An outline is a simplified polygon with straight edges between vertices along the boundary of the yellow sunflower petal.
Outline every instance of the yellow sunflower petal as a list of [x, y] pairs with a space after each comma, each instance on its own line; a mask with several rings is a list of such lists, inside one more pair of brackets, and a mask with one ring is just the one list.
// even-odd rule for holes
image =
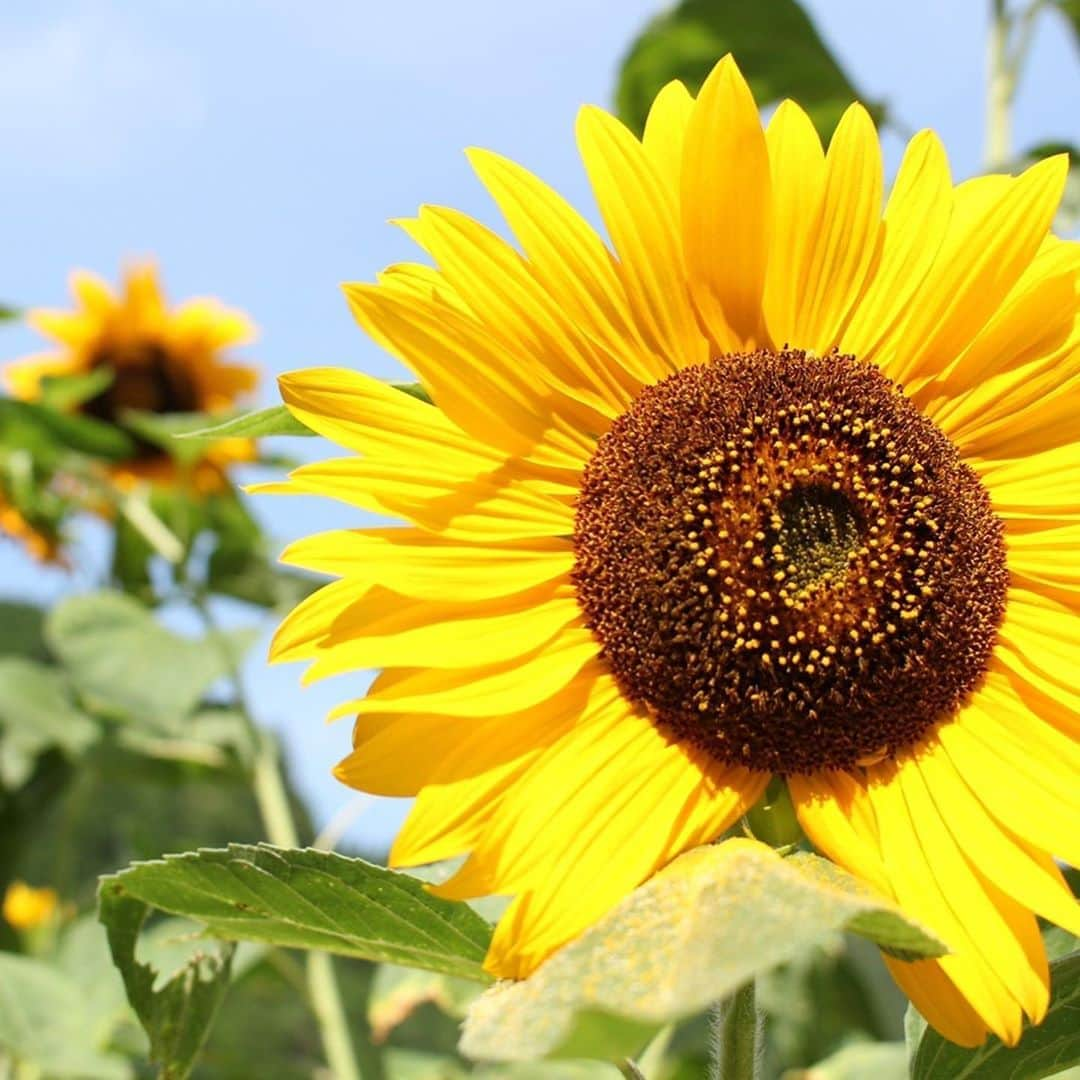
[[579, 608], [570, 596], [556, 595], [548, 584], [514, 597], [474, 604], [411, 600], [379, 587], [367, 591], [333, 621], [320, 627], [321, 633], [315, 639], [293, 633], [292, 617], [286, 619], [278, 630], [272, 655], [276, 661], [313, 660], [303, 677], [305, 683], [350, 671], [409, 666], [421, 655], [432, 668], [469, 668], [513, 660], [542, 646], [579, 617]]
[[[574, 449], [568, 452], [552, 422], [552, 412], [544, 398], [561, 396], [551, 388], [545, 393], [528, 371], [507, 365], [504, 354], [469, 315], [438, 302], [428, 303], [379, 286], [348, 284], [344, 289], [357, 320], [377, 339], [387, 344], [419, 377], [448, 418], [479, 441], [497, 447], [507, 453], [534, 456], [573, 469], [579, 469], [587, 457], [591, 442], [579, 433], [568, 431]], [[479, 382], [485, 392], [475, 393]]]
[[937, 741], [931, 740], [920, 751], [914, 762], [940, 814], [971, 862], [999, 888], [1033, 911], [1075, 934], [1080, 934], [1080, 906], [1059, 874], [1052, 873], [1044, 863], [1037, 860], [993, 819]]
[[620, 362], [604, 354], [587, 335], [583, 335], [534, 277], [523, 258], [492, 231], [462, 214], [446, 208], [422, 207], [418, 227], [432, 256], [439, 262], [444, 280], [452, 283], [455, 293], [509, 354], [517, 356], [526, 349], [537, 375], [563, 394], [551, 404], [585, 432], [603, 433], [612, 418], [624, 411], [639, 383], [629, 377]]
[[986, 177], [966, 182], [956, 189], [956, 208], [938, 255], [908, 307], [908, 317], [897, 333], [892, 349], [895, 360], [886, 367], [891, 377], [904, 382], [919, 374], [942, 372], [981, 329], [1033, 259], [1048, 232], [1061, 197], [1067, 171], [1067, 158], [1059, 155], [1031, 167], [1018, 178]]
[[658, 353], [669, 358], [675, 367], [705, 362], [709, 345], [699, 330], [687, 290], [680, 238], [677, 204], [637, 140], [618, 120], [598, 108], [586, 108], [579, 115], [577, 129], [579, 147], [602, 215], [619, 260], [618, 267], [639, 323]]
[[1080, 450], [1076, 445], [1069, 444], [1020, 458], [980, 460], [971, 462], [990, 493], [996, 513], [1014, 527], [1024, 522], [1058, 521], [1063, 523], [1080, 517]]
[[796, 103], [786, 99], [777, 109], [767, 128], [766, 139], [769, 155], [773, 201], [773, 226], [762, 301], [764, 317], [772, 342], [777, 346], [802, 344], [795, 336], [808, 248], [825, 181], [825, 157], [817, 131], [809, 117]]
[[948, 890], [952, 883], [939, 881], [937, 873], [947, 876], [948, 867], [937, 868], [924, 844], [926, 838], [916, 828], [898, 773], [899, 767], [890, 761], [868, 769], [869, 789], [881, 838], [882, 855], [898, 900], [903, 908], [940, 934], [953, 951], [938, 961], [942, 969], [966, 998], [984, 1023], [1011, 1046], [1019, 1038], [1022, 1020], [1020, 1008], [986, 959], [963, 918], [958, 916], [952, 905]]
[[861, 105], [852, 105], [844, 114], [831, 141], [826, 158], [821, 200], [804, 252], [805, 267], [788, 340], [801, 347], [824, 355], [838, 340], [843, 323], [863, 289], [867, 274], [876, 258], [881, 231], [881, 205], [883, 185], [883, 168], [879, 143], [870, 115]]
[[839, 350], [866, 359], [878, 359], [879, 346], [905, 313], [909, 302], [935, 260], [949, 224], [953, 204], [952, 187], [947, 158], [941, 142], [933, 132], [924, 131], [917, 134], [908, 144], [886, 206], [880, 258], [871, 270], [866, 287], [839, 339]]
[[957, 921], [961, 923], [987, 965], [997, 976], [1003, 986], [1031, 1019], [1038, 1022], [1045, 1013], [1049, 998], [1048, 974], [1045, 953], [1040, 952], [1034, 967], [1023, 942], [1036, 927], [1034, 917], [1027, 913], [1028, 926], [1011, 925], [1013, 918], [1019, 919], [1014, 911], [1004, 912], [995, 902], [996, 897], [979, 871], [969, 863], [960, 844], [947, 825], [947, 812], [939, 811], [918, 766], [916, 753], [901, 761], [896, 774], [918, 842], [940, 890]]
[[[715, 837], [759, 795], [768, 778], [739, 769], [724, 769], [666, 739], [649, 720], [635, 715], [615, 689], [607, 709], [600, 709], [550, 748], [506, 797], [461, 872], [435, 891], [447, 896], [479, 891], [523, 893], [500, 923], [489, 953], [488, 969], [503, 976], [520, 977], [535, 968], [549, 953], [598, 918], [631, 889], [685, 849]], [[577, 793], [572, 801], [561, 795], [568, 787]]]
[[643, 147], [657, 174], [668, 189], [678, 217], [679, 206], [683, 149], [686, 130], [693, 107], [694, 100], [682, 82], [675, 80], [665, 85], [657, 95], [648, 113], [642, 139]]
[[883, 956], [885, 963], [893, 977], [920, 1014], [937, 1030], [952, 1042], [964, 1047], [972, 1048], [982, 1045], [988, 1033], [987, 1026], [942, 969], [941, 964], [935, 960], [906, 962]]
[[812, 776], [794, 775], [787, 777], [788, 788], [800, 823], [809, 838], [817, 848], [847, 870], [873, 885], [887, 896], [893, 895], [888, 875], [881, 861], [873, 810], [865, 787], [854, 777], [842, 771], [829, 771]]
[[702, 86], [688, 123], [684, 148], [681, 190], [683, 241], [691, 292], [699, 313], [718, 351], [725, 352], [762, 341], [761, 301], [772, 227], [772, 201], [769, 156], [758, 112], [750, 90], [734, 60], [728, 55], [715, 67]]
[[[1080, 859], [1080, 844], [1072, 821], [1064, 816], [1062, 802], [1039, 775], [1022, 766], [1027, 754], [1019, 758], [1011, 746], [993, 747], [972, 733], [968, 724], [954, 721], [938, 728], [938, 739], [955, 768], [967, 781], [991, 814], [1007, 829], [1040, 850], [1049, 851], [1076, 865]], [[968, 705], [962, 715], [962, 719], [976, 709], [977, 705]]]
[[573, 549], [569, 541], [557, 537], [514, 542], [475, 544], [455, 543], [428, 532], [409, 528], [377, 528], [353, 530], [337, 530], [316, 534], [291, 544], [281, 555], [281, 562], [315, 571], [362, 580], [371, 585], [380, 584], [404, 596], [428, 600], [484, 600], [518, 593], [543, 583], [567, 577], [574, 563]]
[[[540, 706], [509, 717], [492, 718], [487, 721], [464, 721], [455, 741], [442, 740], [446, 747], [434, 773], [427, 780], [391, 850], [389, 862], [393, 866], [416, 865], [461, 854], [474, 847], [512, 786], [547, 749], [593, 710], [593, 699], [605, 692], [605, 680], [587, 668], [562, 691]], [[411, 753], [402, 745], [398, 757]]]
[[611, 257], [598, 235], [570, 205], [539, 179], [509, 160], [487, 151], [472, 149], [468, 158], [503, 214], [520, 243], [539, 282], [557, 302], [639, 383], [653, 382], [671, 371], [671, 362], [652, 351], [637, 332], [625, 293], [612, 265]]
[[598, 646], [590, 631], [572, 624], [530, 655], [507, 662], [469, 669], [444, 670], [427, 668], [387, 672], [374, 681], [366, 697], [343, 704], [333, 711], [331, 717], [350, 714], [411, 714], [428, 713], [446, 716], [489, 716], [520, 711], [550, 698], [575, 678], [597, 656]]

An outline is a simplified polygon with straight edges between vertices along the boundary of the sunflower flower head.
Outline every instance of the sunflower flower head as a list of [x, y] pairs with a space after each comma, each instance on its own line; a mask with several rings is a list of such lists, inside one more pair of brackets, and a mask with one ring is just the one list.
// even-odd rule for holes
[[[170, 414], [227, 412], [257, 386], [258, 372], [250, 365], [227, 362], [225, 350], [252, 341], [256, 331], [245, 315], [210, 298], [194, 298], [171, 308], [165, 300], [154, 264], [139, 263], [128, 266], [118, 292], [96, 275], [80, 270], [70, 275], [75, 310], [34, 309], [27, 316], [29, 323], [52, 342], [52, 350], [14, 362], [5, 371], [12, 394], [28, 402], [40, 399], [49, 379], [102, 373], [106, 376], [100, 389], [76, 407], [86, 416], [123, 426], [128, 412]], [[173, 469], [161, 448], [135, 436], [136, 456], [119, 467], [118, 477], [129, 481], [137, 477], [168, 480]], [[204, 464], [213, 473], [232, 461], [251, 459], [254, 445], [246, 440], [229, 440], [213, 445]]]
[[581, 111], [577, 138], [613, 251], [564, 199], [519, 166], [483, 150], [469, 156], [516, 238], [517, 248], [459, 212], [428, 206], [404, 226], [435, 264], [403, 263], [345, 291], [361, 327], [416, 371], [435, 408], [357, 373], [319, 368], [282, 377], [282, 395], [299, 420], [358, 455], [302, 467], [274, 491], [322, 494], [408, 522], [407, 526], [335, 531], [295, 543], [286, 560], [340, 578], [301, 604], [277, 631], [275, 658], [310, 660], [309, 679], [363, 668], [383, 668], [365, 697], [339, 710], [356, 717], [353, 750], [336, 769], [342, 782], [377, 794], [418, 796], [390, 857], [401, 867], [464, 855], [460, 870], [436, 891], [445, 896], [512, 895], [487, 957], [493, 974], [521, 979], [682, 851], [719, 837], [780, 777], [812, 844], [935, 930], [950, 948], [940, 959], [886, 963], [927, 1020], [955, 1043], [977, 1045], [992, 1031], [1010, 1044], [1048, 1008], [1048, 969], [1035, 915], [1080, 933], [1080, 912], [1052, 856], [1078, 863], [1080, 579], [1067, 555], [1080, 539], [1080, 317], [1080, 248], [1049, 233], [1066, 175], [1065, 159], [954, 185], [940, 140], [927, 130], [912, 138], [886, 201], [879, 140], [867, 110], [851, 105], [826, 150], [801, 107], [785, 101], [765, 127], [737, 64], [726, 57], [694, 98], [677, 82], [658, 94], [641, 141], [599, 108]]

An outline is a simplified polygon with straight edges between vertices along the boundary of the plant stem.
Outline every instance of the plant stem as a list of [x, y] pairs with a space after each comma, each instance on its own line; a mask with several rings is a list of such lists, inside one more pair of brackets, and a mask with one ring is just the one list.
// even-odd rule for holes
[[740, 988], [728, 999], [715, 1008], [713, 1016], [712, 1041], [713, 1058], [710, 1071], [710, 1080], [756, 1080], [758, 1073], [759, 1016], [756, 1009], [754, 983], [750, 981]]
[[646, 1076], [638, 1067], [631, 1058], [625, 1058], [620, 1061], [615, 1063], [623, 1077], [627, 1080], [646, 1080]]
[[[276, 739], [271, 734], [260, 729], [249, 706], [237, 657], [229, 641], [221, 632], [204, 595], [194, 591], [190, 596], [191, 603], [204, 622], [208, 636], [215, 640], [225, 656], [236, 703], [252, 741], [254, 756], [251, 772], [252, 787], [266, 836], [272, 845], [287, 848], [298, 848], [300, 840], [285, 783]], [[308, 1000], [319, 1030], [328, 1066], [335, 1080], [362, 1080], [330, 954], [308, 950], [305, 959]]]
[[985, 166], [989, 169], [1003, 168], [1010, 160], [1012, 147], [1011, 114], [1016, 75], [1010, 63], [1008, 47], [1012, 20], [1006, 8], [1006, 0], [992, 0], [991, 22], [988, 43], [988, 70]]

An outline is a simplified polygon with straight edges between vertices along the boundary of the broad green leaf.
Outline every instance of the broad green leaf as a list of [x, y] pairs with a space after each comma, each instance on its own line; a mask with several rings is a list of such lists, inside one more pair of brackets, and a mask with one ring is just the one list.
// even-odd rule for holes
[[219, 937], [299, 948], [321, 949], [342, 955], [416, 967], [481, 982], [491, 981], [481, 968], [490, 935], [490, 926], [465, 904], [446, 901], [430, 895], [416, 879], [360, 860], [322, 851], [277, 849], [269, 846], [232, 845], [226, 850], [208, 849], [135, 865], [104, 881], [163, 911], [199, 920]]
[[1080, 1063], [1080, 951], [1051, 963], [1051, 981], [1052, 997], [1048, 1013], [1042, 1024], [1025, 1030], [1017, 1047], [1009, 1048], [993, 1035], [979, 1048], [966, 1049], [949, 1042], [930, 1027], [925, 1028], [910, 1064], [911, 1080], [936, 1080], [945, 1076], [952, 1080], [1037, 1080], [1054, 1075]]
[[59, 376], [47, 376], [42, 379], [40, 403], [48, 407], [62, 411], [72, 409], [99, 395], [111, 385], [115, 377], [111, 367], [99, 367], [84, 373]]
[[0, 952], [0, 1048], [28, 1066], [35, 1066], [49, 1077], [78, 1077], [87, 1080], [125, 1080], [133, 1073], [123, 1058], [103, 1053], [84, 989], [64, 973], [37, 959]]
[[21, 318], [22, 314], [21, 310], [11, 305], [4, 303], [0, 303], [0, 322], [10, 321]]
[[177, 440], [216, 440], [234, 438], [253, 438], [275, 436], [311, 436], [316, 434], [297, 420], [284, 405], [280, 405], [238, 415], [219, 423], [175, 434]]
[[75, 705], [67, 681], [60, 670], [20, 657], [0, 658], [0, 731], [25, 753], [34, 755], [53, 745], [73, 756], [80, 754], [96, 741], [100, 733], [100, 726]]
[[205, 950], [198, 952], [175, 973], [163, 980], [155, 968], [136, 959], [136, 945], [140, 930], [149, 912], [149, 905], [128, 893], [115, 877], [103, 879], [99, 890], [99, 918], [105, 927], [114, 962], [122, 976], [129, 1001], [149, 1037], [151, 1059], [159, 1065], [160, 1080], [184, 1080], [191, 1071], [228, 986], [234, 945], [210, 942]]
[[93, 710], [124, 720], [170, 728], [191, 713], [208, 688], [229, 671], [231, 665], [219, 643], [208, 639], [190, 639], [173, 633], [158, 623], [151, 612], [136, 600], [117, 592], [101, 592], [66, 599], [50, 613], [45, 629], [48, 643], [63, 665], [78, 694]]
[[376, 1043], [383, 1043], [392, 1031], [424, 1004], [431, 1003], [444, 1012], [459, 1018], [464, 1017], [468, 1004], [481, 992], [481, 988], [475, 981], [456, 978], [436, 972], [404, 967], [392, 964], [380, 964], [376, 970], [367, 1001], [367, 1016], [372, 1039]]
[[856, 1042], [839, 1050], [825, 1059], [816, 1063], [802, 1075], [809, 1080], [865, 1080], [869, 1077], [879, 1080], [908, 1080], [906, 1047], [900, 1042]]
[[942, 955], [944, 947], [885, 900], [846, 875], [823, 868], [824, 861], [808, 855], [784, 860], [772, 849], [755, 841], [735, 839], [686, 853], [638, 889], [587, 932], [552, 956], [527, 980], [495, 986], [473, 1004], [466, 1020], [460, 1049], [469, 1057], [482, 1060], [530, 1060], [550, 1055], [573, 1056], [584, 1029], [615, 1016], [627, 1027], [622, 1033], [602, 1024], [608, 1034], [607, 1056], [633, 1055], [656, 1027], [699, 1013], [749, 980], [848, 928], [895, 948], [899, 942], [908, 955]]
[[756, 0], [752, 4], [731, 0], [684, 0], [653, 19], [636, 40], [622, 66], [616, 93], [617, 114], [636, 132], [642, 132], [649, 107], [658, 91], [671, 80], [681, 79], [694, 94], [716, 62], [731, 52], [751, 86], [759, 106], [764, 107], [790, 96], [805, 108], [824, 138], [830, 135], [847, 105], [862, 98], [821, 38], [802, 6], [794, 0]]

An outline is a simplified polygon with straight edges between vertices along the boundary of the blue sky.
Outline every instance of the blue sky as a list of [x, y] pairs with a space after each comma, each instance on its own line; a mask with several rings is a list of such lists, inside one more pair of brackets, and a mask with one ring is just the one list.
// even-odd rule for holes
[[[0, 299], [16, 304], [64, 304], [68, 269], [81, 265], [113, 277], [125, 255], [156, 255], [172, 297], [211, 293], [250, 312], [262, 329], [259, 344], [248, 351], [267, 375], [262, 399], [273, 400], [273, 373], [325, 363], [355, 367], [383, 376], [401, 375], [399, 367], [354, 327], [337, 288], [343, 280], [369, 280], [385, 264], [415, 256], [410, 244], [386, 219], [411, 214], [422, 201], [456, 206], [495, 225], [494, 211], [460, 152], [468, 145], [484, 145], [522, 161], [596, 218], [572, 138], [575, 111], [582, 102], [609, 104], [619, 59], [656, 6], [646, 0], [547, 0], [541, 2], [397, 0], [393, 3], [271, 0], [126, 0], [11, 0], [0, 9], [0, 202], [3, 224]], [[987, 0], [914, 0], [895, 6], [856, 0], [812, 0], [806, 5], [856, 85], [869, 99], [886, 99], [908, 128], [935, 127], [945, 139], [957, 178], [978, 172], [983, 146], [984, 61]], [[252, 696], [263, 719], [282, 731], [300, 787], [323, 823], [351, 797], [329, 777], [329, 767], [348, 749], [348, 724], [323, 725], [326, 709], [364, 689], [363, 673], [301, 691], [298, 668], [268, 669], [257, 651], [247, 666]], [[1041, 20], [1015, 112], [1016, 141], [1023, 147], [1050, 138], [1080, 142], [1080, 67], [1074, 41], [1050, 14]], [[255, 509], [283, 542], [318, 528], [372, 523], [353, 512], [315, 501], [258, 499]], [[4, 545], [0, 549], [0, 594], [51, 600], [87, 582], [37, 570]], [[390, 801], [368, 807], [348, 835], [357, 843], [384, 845], [403, 809]], [[0, 359], [35, 349], [31, 334], [11, 328], [0, 335]], [[887, 162], [894, 168], [902, 144], [886, 138]], [[325, 444], [304, 443], [304, 455], [330, 453]]]

